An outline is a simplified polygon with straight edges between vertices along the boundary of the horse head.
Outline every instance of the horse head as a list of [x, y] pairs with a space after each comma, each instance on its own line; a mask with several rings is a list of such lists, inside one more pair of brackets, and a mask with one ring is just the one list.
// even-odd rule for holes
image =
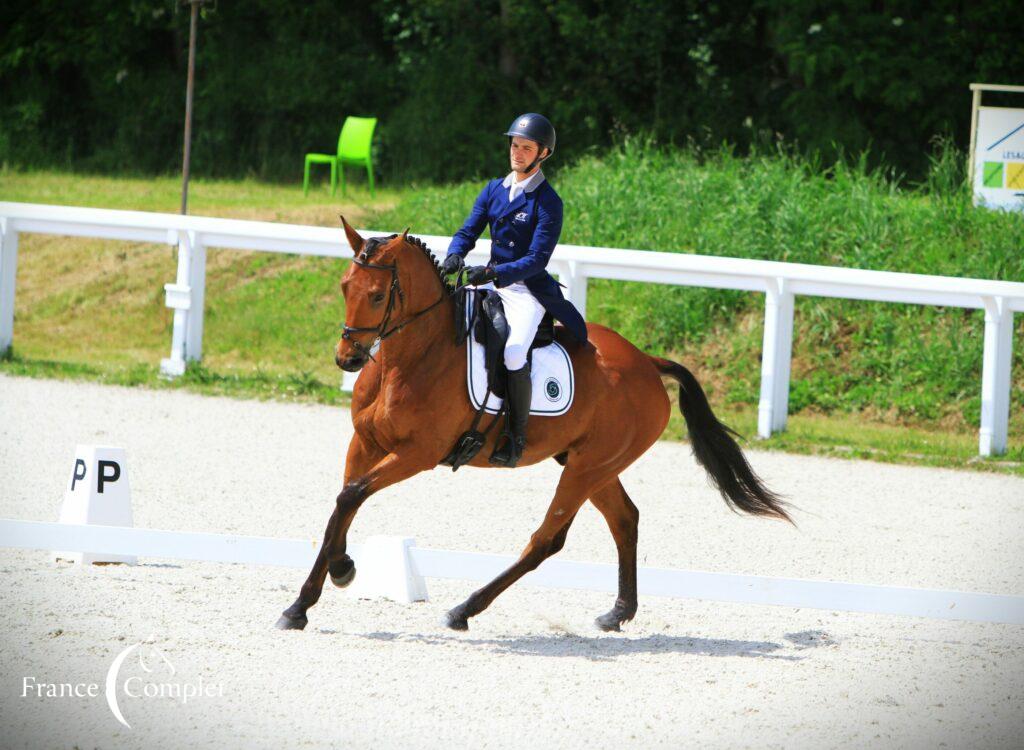
[[353, 251], [353, 261], [342, 278], [340, 286], [345, 299], [346, 313], [343, 333], [336, 346], [335, 363], [345, 371], [356, 372], [374, 357], [371, 352], [375, 344], [400, 331], [407, 325], [448, 299], [451, 290], [426, 245], [420, 239], [408, 236], [408, 229], [400, 235], [363, 239], [342, 216], [341, 220], [349, 243]]

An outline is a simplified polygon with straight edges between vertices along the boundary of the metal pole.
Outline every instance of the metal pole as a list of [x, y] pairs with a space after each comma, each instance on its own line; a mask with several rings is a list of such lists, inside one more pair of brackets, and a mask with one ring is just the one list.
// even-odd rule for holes
[[197, 27], [198, 9], [201, 0], [190, 0], [191, 10], [190, 33], [187, 80], [185, 124], [184, 131], [183, 176], [182, 198], [180, 214], [187, 214], [187, 204], [190, 162], [192, 111], [194, 83], [194, 71]]
[[972, 195], [974, 193], [975, 149], [975, 145], [978, 117], [982, 93], [980, 89], [973, 89], [972, 85], [972, 105], [970, 129], [970, 135], [968, 160], [968, 181]]

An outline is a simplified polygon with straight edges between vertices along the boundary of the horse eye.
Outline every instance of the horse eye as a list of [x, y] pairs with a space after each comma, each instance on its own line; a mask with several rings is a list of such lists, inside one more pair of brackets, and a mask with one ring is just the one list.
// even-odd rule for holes
[[386, 296], [382, 293], [377, 293], [372, 296], [373, 303], [378, 304], [383, 302]]

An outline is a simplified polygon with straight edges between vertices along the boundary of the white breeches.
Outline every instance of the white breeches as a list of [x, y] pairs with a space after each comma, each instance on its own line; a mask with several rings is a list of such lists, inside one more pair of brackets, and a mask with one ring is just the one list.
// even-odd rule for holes
[[510, 332], [504, 351], [504, 363], [508, 370], [518, 370], [526, 365], [529, 348], [535, 337], [540, 323], [545, 313], [545, 309], [524, 284], [518, 282], [507, 287], [497, 288], [491, 283], [480, 285], [480, 289], [488, 289], [496, 291], [502, 301]]

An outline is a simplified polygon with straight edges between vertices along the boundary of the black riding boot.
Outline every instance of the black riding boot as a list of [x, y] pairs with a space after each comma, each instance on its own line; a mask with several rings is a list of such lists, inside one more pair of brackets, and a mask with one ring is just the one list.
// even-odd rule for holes
[[529, 417], [532, 392], [532, 385], [530, 373], [530, 362], [518, 370], [508, 372], [506, 400], [508, 407], [508, 419], [509, 431], [489, 459], [491, 464], [511, 468], [515, 467], [525, 448], [527, 422]]

